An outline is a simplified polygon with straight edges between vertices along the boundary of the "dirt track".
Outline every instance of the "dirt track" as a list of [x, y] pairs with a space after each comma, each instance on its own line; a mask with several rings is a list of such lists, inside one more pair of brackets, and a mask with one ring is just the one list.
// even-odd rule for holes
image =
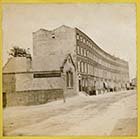
[[95, 96], [78, 96], [67, 99], [65, 103], [61, 100], [42, 105], [33, 106], [17, 107], [11, 107], [4, 109], [4, 135], [18, 135], [22, 136], [29, 135], [38, 135], [49, 136], [63, 135], [67, 136], [74, 135], [81, 135], [104, 136], [108, 136], [113, 135], [111, 136], [126, 135], [133, 136], [137, 135], [137, 112], [136, 97], [136, 93], [133, 89], [133, 91], [129, 91], [114, 93], [106, 94]]

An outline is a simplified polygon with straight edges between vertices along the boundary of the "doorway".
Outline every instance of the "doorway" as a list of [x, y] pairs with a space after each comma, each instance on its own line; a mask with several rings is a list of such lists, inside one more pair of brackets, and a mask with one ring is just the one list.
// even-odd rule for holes
[[3, 92], [3, 107], [6, 107], [7, 103], [7, 101], [6, 92]]

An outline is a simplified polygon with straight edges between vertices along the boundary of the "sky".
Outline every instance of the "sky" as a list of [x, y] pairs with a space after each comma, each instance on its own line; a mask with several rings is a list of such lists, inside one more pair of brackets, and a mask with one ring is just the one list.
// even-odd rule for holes
[[131, 3], [132, 4], [124, 3], [107, 3], [109, 4], [101, 3], [78, 3], [72, 4], [67, 4], [3, 4], [2, 28], [3, 38], [3, 65], [5, 64], [8, 58], [8, 53], [9, 49], [16, 45], [24, 48], [30, 48], [32, 54], [32, 33], [42, 28], [49, 30], [56, 28], [62, 25], [66, 25], [72, 27], [77, 27], [86, 34], [99, 46], [104, 50], [109, 53], [115, 56], [128, 61], [129, 63], [129, 68], [130, 80], [136, 76], [136, 9], [135, 4]]

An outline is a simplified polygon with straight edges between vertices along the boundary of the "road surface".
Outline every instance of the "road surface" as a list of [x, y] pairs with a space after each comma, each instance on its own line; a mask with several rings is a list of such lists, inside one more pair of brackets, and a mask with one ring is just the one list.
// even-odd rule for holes
[[131, 90], [129, 91], [117, 92], [104, 94], [96, 96], [87, 96], [81, 95], [69, 98], [67, 98], [65, 103], [61, 100], [56, 101], [48, 103], [43, 105], [15, 107], [9, 107], [4, 109], [4, 135], [9, 136], [33, 136], [57, 136], [61, 135], [65, 136], [69, 136], [73, 135], [78, 136], [136, 136], [137, 134], [137, 95], [135, 90]]

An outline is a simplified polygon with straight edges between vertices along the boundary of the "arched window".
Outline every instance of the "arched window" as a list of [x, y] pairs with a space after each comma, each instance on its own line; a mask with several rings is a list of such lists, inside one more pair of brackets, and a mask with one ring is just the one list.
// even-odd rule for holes
[[71, 71], [67, 71], [66, 74], [66, 78], [67, 86], [68, 88], [72, 88], [73, 86], [73, 72]]

